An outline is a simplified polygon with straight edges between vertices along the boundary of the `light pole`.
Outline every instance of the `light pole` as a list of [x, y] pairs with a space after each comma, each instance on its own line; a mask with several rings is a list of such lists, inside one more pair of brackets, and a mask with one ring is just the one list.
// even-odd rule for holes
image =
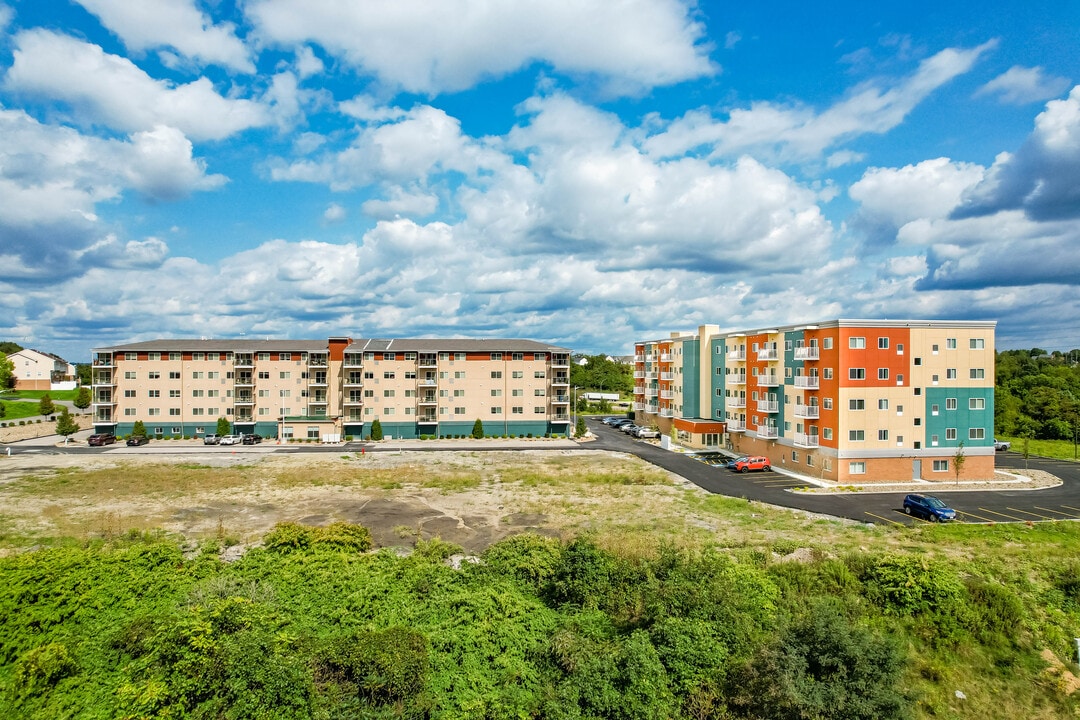
[[[576, 400], [577, 390], [579, 389], [575, 385], [572, 389], [572, 394], [571, 398], [572, 404], [572, 415], [571, 432], [576, 432], [577, 405]], [[571, 435], [568, 433], [568, 437]]]

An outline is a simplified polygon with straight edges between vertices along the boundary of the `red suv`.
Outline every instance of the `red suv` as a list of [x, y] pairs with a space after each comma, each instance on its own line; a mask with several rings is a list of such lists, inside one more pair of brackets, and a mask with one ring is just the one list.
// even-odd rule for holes
[[751, 470], [760, 471], [771, 471], [771, 464], [768, 458], [763, 456], [743, 456], [734, 461], [732, 468], [737, 471], [745, 473]]
[[97, 433], [88, 437], [87, 442], [88, 446], [101, 446], [115, 443], [116, 439], [115, 435], [111, 433]]

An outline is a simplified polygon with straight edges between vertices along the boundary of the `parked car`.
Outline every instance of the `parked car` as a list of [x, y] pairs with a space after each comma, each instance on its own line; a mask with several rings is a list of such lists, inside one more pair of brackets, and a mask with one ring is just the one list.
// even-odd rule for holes
[[743, 456], [736, 459], [729, 467], [736, 471], [744, 473], [752, 470], [757, 471], [771, 471], [771, 464], [769, 458], [762, 456]]
[[633, 424], [633, 421], [627, 418], [619, 418], [608, 424], [612, 427], [618, 429], [628, 424]]
[[941, 500], [933, 496], [917, 494], [909, 494], [904, 498], [903, 508], [905, 513], [933, 522], [942, 522], [954, 520], [956, 516], [956, 511], [948, 506]]
[[242, 436], [240, 435], [229, 434], [220, 437], [218, 444], [221, 445], [234, 445], [242, 443]]
[[999, 441], [995, 438], [993, 441], [995, 451], [1006, 451], [1010, 449], [1012, 443], [1005, 441]]
[[206, 434], [203, 438], [204, 445], [216, 445], [220, 443], [221, 436], [214, 434]]
[[619, 426], [618, 429], [627, 434], [633, 433], [639, 426], [633, 423], [630, 423]]
[[261, 435], [255, 434], [247, 434], [242, 436], [242, 444], [247, 445], [252, 445], [256, 444], [261, 443], [263, 439]]
[[657, 429], [642, 427], [638, 426], [633, 432], [634, 437], [641, 439], [658, 438], [660, 437], [660, 433]]
[[87, 440], [88, 445], [93, 446], [103, 446], [108, 444], [112, 444], [116, 442], [116, 436], [111, 433], [94, 433]]
[[149, 440], [147, 436], [143, 435], [132, 435], [127, 438], [126, 445], [129, 446], [139, 446], [143, 445], [148, 444]]
[[602, 419], [601, 421], [603, 424], [610, 425], [619, 420], [625, 419], [625, 416], [609, 416]]

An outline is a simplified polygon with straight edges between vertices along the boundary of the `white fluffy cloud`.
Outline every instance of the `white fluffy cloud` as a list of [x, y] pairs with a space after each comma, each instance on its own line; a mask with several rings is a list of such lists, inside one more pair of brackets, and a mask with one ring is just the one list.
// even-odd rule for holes
[[75, 0], [99, 18], [104, 25], [117, 34], [128, 48], [138, 51], [163, 47], [171, 47], [200, 64], [217, 64], [246, 73], [254, 72], [255, 68], [248, 50], [235, 33], [235, 26], [230, 23], [214, 24], [210, 18], [199, 10], [191, 0], [140, 0], [133, 2], [126, 0]]
[[868, 82], [852, 90], [847, 97], [821, 112], [800, 105], [784, 106], [769, 102], [754, 103], [748, 108], [736, 108], [729, 111], [726, 120], [718, 120], [707, 110], [693, 110], [673, 122], [667, 130], [650, 138], [644, 147], [652, 154], [662, 157], [678, 156], [698, 148], [705, 148], [717, 156], [732, 156], [751, 151], [773, 156], [782, 161], [803, 161], [817, 158], [836, 144], [864, 134], [882, 134], [899, 125], [913, 108], [939, 87], [971, 69], [981, 56], [997, 44], [991, 41], [970, 49], [946, 49], [922, 61], [914, 73], [897, 83]]
[[199, 140], [219, 140], [249, 128], [268, 125], [270, 119], [265, 107], [254, 101], [224, 97], [216, 92], [209, 80], [203, 78], [178, 86], [152, 78], [128, 59], [105, 53], [100, 47], [68, 36], [45, 30], [29, 30], [18, 33], [15, 38], [14, 60], [5, 77], [5, 85], [10, 90], [37, 95], [68, 103], [96, 121], [123, 132], [145, 131], [161, 124], [178, 128], [187, 136]]
[[691, 17], [686, 5], [675, 0], [632, 0], [628, 3], [612, 3], [605, 0], [570, 2], [543, 0], [481, 4], [460, 0], [432, 3], [421, 0], [399, 0], [393, 3], [342, 3], [335, 0], [251, 0], [245, 9], [265, 42], [292, 46], [311, 42], [387, 84], [415, 92], [431, 94], [467, 89], [486, 79], [507, 75], [534, 61], [549, 63], [557, 72], [601, 76], [611, 89], [631, 91], [678, 82], [716, 72], [701, 44], [705, 29]]
[[975, 96], [996, 95], [1002, 103], [1019, 105], [1047, 100], [1056, 97], [1069, 88], [1068, 78], [1047, 76], [1042, 67], [1027, 68], [1019, 66], [1013, 66], [1007, 71], [991, 80], [976, 91]]

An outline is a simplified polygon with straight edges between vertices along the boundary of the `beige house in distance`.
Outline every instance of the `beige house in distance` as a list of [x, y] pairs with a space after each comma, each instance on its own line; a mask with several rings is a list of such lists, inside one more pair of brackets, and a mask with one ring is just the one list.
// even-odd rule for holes
[[70, 363], [56, 355], [31, 349], [24, 349], [6, 356], [14, 363], [15, 390], [67, 390], [76, 388], [76, 368]]

